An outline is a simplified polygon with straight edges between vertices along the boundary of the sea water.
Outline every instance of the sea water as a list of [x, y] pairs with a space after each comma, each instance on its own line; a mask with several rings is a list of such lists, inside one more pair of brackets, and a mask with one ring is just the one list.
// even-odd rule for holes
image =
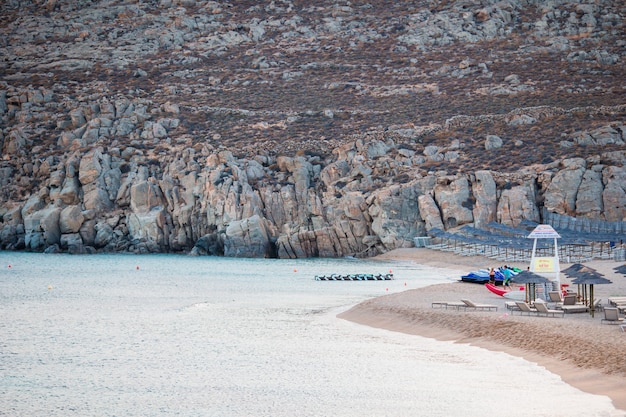
[[[458, 279], [458, 273], [405, 262], [385, 262], [348, 259], [286, 260], [233, 259], [168, 255], [110, 255], [76, 256], [0, 252], [0, 416], [518, 416], [622, 416], [605, 396], [586, 394], [562, 382], [560, 378], [539, 366], [519, 358], [474, 347], [371, 328], [335, 318], [338, 313], [367, 298]], [[330, 282], [313, 280], [316, 274], [345, 273], [391, 273], [396, 277], [393, 281]]]

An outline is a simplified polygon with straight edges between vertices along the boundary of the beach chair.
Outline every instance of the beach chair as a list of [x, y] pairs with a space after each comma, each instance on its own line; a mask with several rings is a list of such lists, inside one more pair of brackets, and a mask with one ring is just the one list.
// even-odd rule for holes
[[505, 307], [509, 310], [519, 311], [519, 308], [514, 301], [506, 301], [505, 303]]
[[493, 310], [497, 311], [498, 307], [496, 305], [475, 303], [470, 300], [464, 299], [460, 300], [468, 307], [466, 308], [471, 308], [477, 310]]
[[577, 295], [576, 293], [567, 293], [563, 298], [562, 305], [576, 305], [578, 296]]
[[577, 302], [577, 294], [567, 294], [564, 298], [561, 306], [559, 307], [566, 313], [580, 313], [589, 311], [586, 305]]
[[564, 305], [560, 308], [565, 312], [563, 313], [580, 313], [587, 312], [590, 310], [589, 309], [586, 305], [582, 304], [576, 304], [574, 305]]
[[616, 306], [626, 303], [626, 297], [618, 296], [616, 297], [612, 297], [608, 298], [608, 301], [610, 305]]
[[601, 323], [612, 324], [622, 324], [624, 320], [624, 319], [619, 317], [619, 311], [617, 308], [613, 307], [608, 307], [604, 308], [604, 313], [605, 317], [601, 320]]
[[550, 316], [554, 317], [557, 315], [564, 316], [564, 310], [549, 309], [547, 305], [548, 304], [546, 304], [542, 302], [535, 302], [534, 307], [536, 308], [538, 316], [539, 315], [547, 315], [545, 316], [552, 315]]
[[467, 306], [465, 303], [459, 302], [437, 301], [435, 301], [431, 303], [431, 307], [434, 308], [446, 308], [444, 309], [452, 308], [457, 309], [457, 310], [461, 308], [467, 308]]
[[520, 311], [520, 315], [531, 315], [531, 314], [535, 315], [537, 314], [537, 310], [536, 308], [532, 308], [529, 304], [523, 301], [516, 301], [515, 303]]
[[602, 303], [602, 299], [595, 299], [594, 304], [594, 310], [597, 311], [603, 311], [604, 307]]
[[548, 294], [548, 301], [554, 303], [556, 304], [554, 305], [558, 305], [563, 302], [562, 296], [560, 291], [549, 291]]

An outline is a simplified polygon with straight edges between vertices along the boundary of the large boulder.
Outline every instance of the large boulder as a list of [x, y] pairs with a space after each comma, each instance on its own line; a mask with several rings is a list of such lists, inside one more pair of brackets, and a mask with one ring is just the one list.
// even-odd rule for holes
[[485, 141], [485, 150], [489, 151], [501, 148], [503, 144], [503, 140], [498, 136], [494, 135], [487, 135]]
[[418, 198], [419, 211], [424, 222], [426, 231], [434, 229], [444, 230], [445, 228], [441, 217], [441, 213], [438, 206], [433, 197], [429, 194], [422, 194]]
[[63, 209], [60, 214], [59, 223], [60, 232], [64, 234], [73, 233], [77, 233], [80, 229], [84, 220], [82, 213], [82, 211], [79, 206], [73, 205], [74, 206], [69, 206]]
[[80, 183], [76, 177], [72, 177], [66, 176], [63, 182], [63, 186], [58, 193], [57, 196], [64, 204], [71, 205], [79, 204], [81, 202], [80, 187]]
[[27, 248], [34, 250], [40, 250], [60, 243], [61, 232], [59, 226], [59, 221], [61, 209], [57, 207], [49, 207], [31, 214], [24, 217], [25, 235], [25, 244]]
[[583, 175], [576, 196], [576, 215], [585, 217], [598, 219], [603, 217], [603, 202], [602, 195], [604, 188], [602, 181], [602, 166], [597, 166], [593, 168], [586, 170]]
[[130, 189], [130, 204], [131, 208], [134, 213], [147, 213], [154, 209], [154, 208], [161, 207], [163, 203], [160, 191], [157, 185], [147, 181], [143, 181], [133, 185]]
[[101, 162], [102, 158], [102, 155], [100, 151], [96, 149], [84, 155], [80, 160], [78, 178], [81, 184], [84, 185], [89, 184], [95, 181], [99, 178], [102, 172], [102, 166]]
[[404, 247], [413, 246], [413, 237], [423, 235], [425, 231], [424, 223], [420, 214], [420, 207], [418, 201], [419, 195], [422, 191], [420, 183], [411, 183], [404, 185], [395, 185], [378, 191], [369, 199], [370, 203], [368, 213], [371, 218], [371, 227], [367, 218], [364, 218], [360, 225], [363, 230], [359, 234], [360, 242], [367, 236], [375, 235], [387, 250]]
[[626, 169], [623, 167], [608, 167], [603, 172], [603, 180], [606, 185], [602, 194], [602, 199], [604, 208], [605, 220], [610, 221], [622, 222], [626, 221]]
[[147, 212], [134, 212], [129, 214], [126, 221], [128, 228], [129, 237], [132, 241], [136, 242], [144, 247], [150, 252], [159, 252], [164, 246], [164, 237], [166, 234], [164, 229], [166, 225], [164, 210], [155, 208]]
[[473, 213], [474, 223], [475, 227], [479, 228], [483, 227], [487, 224], [496, 220], [497, 206], [496, 183], [490, 171], [477, 171], [474, 175], [474, 180], [472, 183], [472, 192], [475, 202], [472, 212]]
[[562, 169], [557, 172], [553, 177], [545, 192], [544, 201], [545, 208], [551, 212], [561, 214], [572, 215], [576, 215], [576, 197], [585, 172], [586, 161], [581, 158], [575, 158], [562, 161]]
[[104, 222], [100, 222], [95, 225], [95, 236], [93, 241], [93, 245], [97, 248], [102, 248], [106, 246], [113, 240], [114, 236], [114, 231], [112, 227], [108, 223]]
[[86, 252], [80, 233], [71, 233], [69, 234], [65, 234], [61, 235], [60, 242], [60, 248], [65, 249], [68, 253], [77, 254], [82, 254]]
[[438, 178], [437, 184], [434, 188], [434, 198], [441, 211], [443, 223], [446, 229], [468, 224], [473, 222], [472, 205], [470, 198], [470, 189], [468, 179], [464, 176], [443, 176]]
[[534, 222], [540, 222], [540, 213], [536, 203], [536, 198], [535, 191], [532, 185], [528, 184], [519, 185], [503, 190], [498, 202], [497, 215], [497, 222], [516, 227], [522, 220], [528, 220]]
[[224, 242], [224, 255], [231, 257], [267, 257], [272, 253], [267, 224], [267, 220], [257, 215], [252, 216], [252, 217], [238, 221], [233, 221], [226, 227]]

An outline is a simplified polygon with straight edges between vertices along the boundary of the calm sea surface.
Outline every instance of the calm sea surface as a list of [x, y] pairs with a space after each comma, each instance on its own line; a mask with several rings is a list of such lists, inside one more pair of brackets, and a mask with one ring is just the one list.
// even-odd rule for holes
[[[532, 363], [499, 352], [364, 327], [335, 318], [336, 314], [361, 300], [403, 290], [458, 279], [458, 273], [411, 264], [353, 260], [260, 260], [162, 255], [118, 255], [72, 256], [0, 252], [0, 416], [485, 416], [621, 416], [607, 397], [590, 395], [564, 384], [559, 377]], [[395, 281], [367, 282], [315, 282], [314, 274], [345, 273], [385, 273], [393, 270]]]

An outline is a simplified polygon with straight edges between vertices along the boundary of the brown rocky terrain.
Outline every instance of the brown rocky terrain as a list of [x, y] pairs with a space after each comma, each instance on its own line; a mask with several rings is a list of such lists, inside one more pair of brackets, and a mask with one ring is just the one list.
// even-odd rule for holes
[[163, 252], [174, 251], [245, 256], [368, 256], [412, 245], [412, 238], [435, 228], [444, 229], [495, 222], [515, 226], [525, 220], [541, 223], [545, 212], [609, 222], [621, 234], [626, 217], [625, 32], [626, 5], [617, 1], [480, 1], [409, 2], [275, 1], [270, 3], [175, 0], [145, 1], [5, 1], [0, 4], [0, 141], [3, 158], [0, 170], [0, 246], [4, 249], [82, 252], [103, 251]]

